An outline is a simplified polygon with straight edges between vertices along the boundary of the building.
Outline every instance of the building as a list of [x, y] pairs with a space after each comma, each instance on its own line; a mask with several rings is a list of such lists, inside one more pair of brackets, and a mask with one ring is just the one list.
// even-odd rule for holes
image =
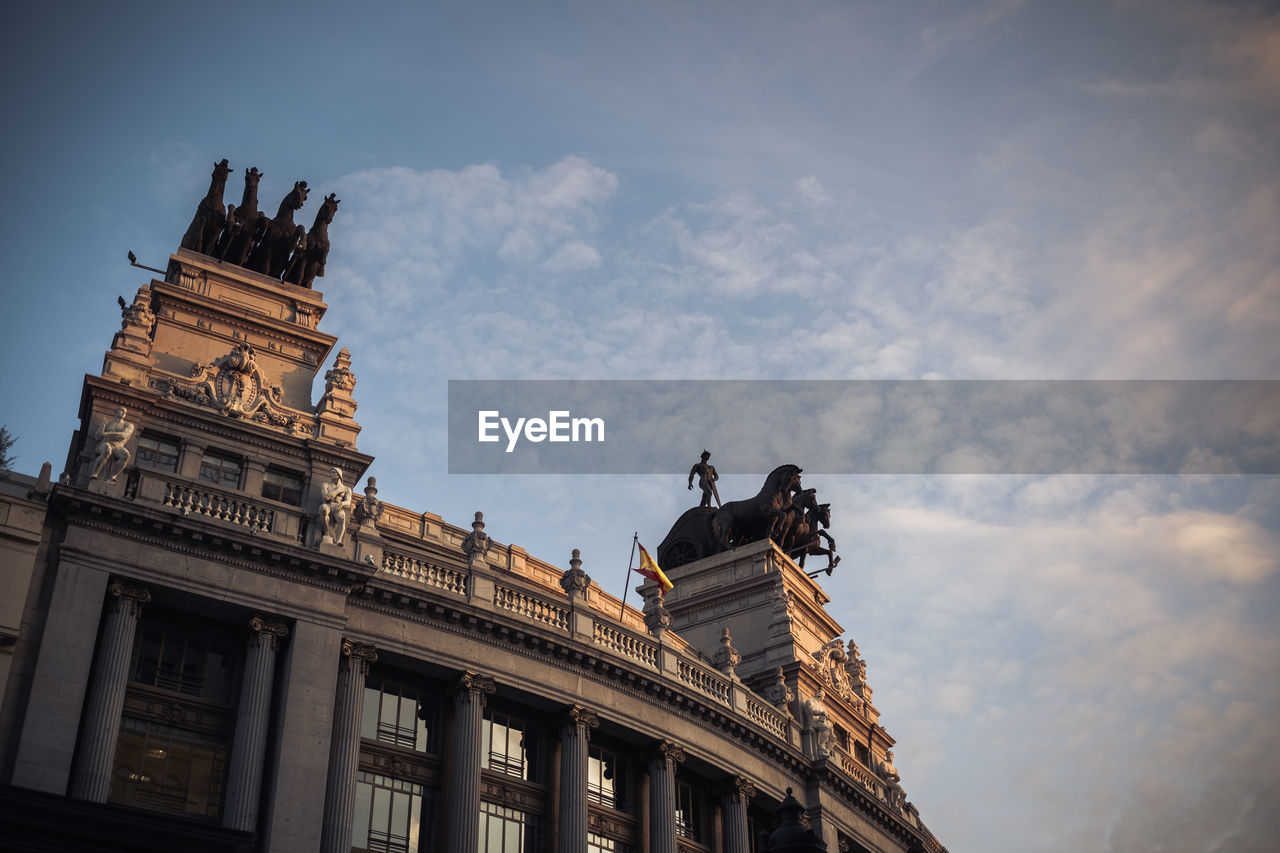
[[345, 348], [324, 372], [325, 392], [313, 406], [311, 388], [337, 340], [319, 329], [326, 309], [321, 293], [180, 248], [163, 276], [138, 289], [97, 375], [85, 376], [77, 431], [60, 482], [11, 475], [0, 490], [0, 550], [6, 594], [0, 638], [6, 677], [0, 714], [0, 845], [9, 850], [437, 851], [764, 852], [789, 789], [804, 809], [809, 828], [832, 851], [943, 851], [901, 790], [858, 650], [826, 611], [823, 589], [767, 539], [671, 569], [675, 590], [663, 601], [647, 582], [644, 610], [627, 607], [590, 580], [575, 552], [564, 569], [488, 538], [480, 513], [468, 528], [380, 501], [374, 481], [358, 486], [372, 459], [358, 450], [354, 374]]

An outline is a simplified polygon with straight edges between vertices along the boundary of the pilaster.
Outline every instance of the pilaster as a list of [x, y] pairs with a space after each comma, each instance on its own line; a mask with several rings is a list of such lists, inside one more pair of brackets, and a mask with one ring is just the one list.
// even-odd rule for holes
[[256, 829], [277, 651], [279, 640], [288, 635], [288, 627], [280, 622], [256, 614], [249, 621], [249, 632], [240, 702], [228, 771], [226, 804], [222, 824], [229, 828], [247, 831]]
[[649, 840], [651, 853], [677, 853], [675, 822], [676, 812], [675, 769], [686, 757], [683, 748], [673, 742], [664, 740], [658, 744], [648, 766], [649, 788]]
[[557, 853], [587, 853], [586, 843], [588, 820], [587, 796], [586, 792], [588, 771], [590, 730], [599, 724], [598, 715], [593, 711], [575, 704], [568, 712], [561, 728], [560, 792]]
[[485, 698], [495, 691], [494, 679], [468, 670], [460, 678], [453, 690], [454, 704], [453, 734], [449, 757], [445, 810], [445, 849], [461, 851], [477, 850], [478, 843], [481, 769], [481, 738]]
[[321, 853], [348, 853], [351, 845], [363, 694], [368, 667], [378, 659], [374, 645], [343, 638], [335, 706], [334, 724], [329, 756], [328, 781], [320, 849]]

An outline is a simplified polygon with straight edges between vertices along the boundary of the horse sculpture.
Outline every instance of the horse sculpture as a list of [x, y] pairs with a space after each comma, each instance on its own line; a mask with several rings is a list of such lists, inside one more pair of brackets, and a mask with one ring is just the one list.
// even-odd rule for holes
[[745, 500], [725, 503], [711, 518], [711, 527], [716, 539], [722, 550], [727, 550], [738, 545], [761, 538], [772, 537], [786, 509], [791, 505], [793, 493], [800, 491], [800, 476], [802, 469], [795, 465], [787, 464], [775, 468], [768, 476], [763, 487], [755, 497]]
[[262, 173], [254, 167], [245, 171], [245, 185], [240, 206], [229, 205], [226, 226], [218, 243], [216, 255], [220, 260], [240, 266], [244, 265], [260, 234], [259, 229], [266, 221], [258, 207], [257, 192]]
[[231, 169], [225, 157], [220, 163], [214, 163], [209, 191], [199, 204], [195, 215], [180, 244], [181, 248], [205, 254], [209, 254], [213, 252], [227, 218], [223, 205], [223, 195], [226, 181]]
[[[799, 556], [799, 567], [804, 570], [806, 555], [826, 555], [828, 559], [827, 573], [829, 576], [840, 561], [840, 557], [835, 554], [836, 548], [835, 540], [826, 530], [830, 524], [830, 503], [824, 503], [806, 509], [802, 519], [791, 531], [791, 543], [783, 547], [789, 556]], [[821, 547], [823, 537], [830, 548]]]
[[245, 266], [249, 269], [278, 279], [284, 271], [296, 242], [296, 227], [292, 215], [304, 205], [309, 191], [305, 181], [298, 181], [281, 202], [276, 216], [267, 223], [265, 231]]
[[294, 253], [283, 280], [304, 287], [311, 288], [315, 277], [323, 277], [330, 245], [327, 230], [335, 215], [340, 200], [336, 198], [336, 193], [331, 193], [325, 199], [317, 213], [313, 226], [307, 235], [303, 247]]

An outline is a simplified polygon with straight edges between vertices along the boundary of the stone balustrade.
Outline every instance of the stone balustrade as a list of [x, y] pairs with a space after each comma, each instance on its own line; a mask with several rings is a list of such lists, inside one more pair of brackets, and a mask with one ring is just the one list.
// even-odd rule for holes
[[384, 550], [381, 571], [400, 578], [409, 582], [437, 588], [454, 594], [465, 595], [467, 588], [467, 572], [437, 565], [409, 555]]
[[272, 531], [276, 514], [275, 510], [247, 500], [242, 496], [190, 484], [167, 481], [161, 504], [176, 510], [183, 516], [196, 515], [248, 528], [253, 534]]

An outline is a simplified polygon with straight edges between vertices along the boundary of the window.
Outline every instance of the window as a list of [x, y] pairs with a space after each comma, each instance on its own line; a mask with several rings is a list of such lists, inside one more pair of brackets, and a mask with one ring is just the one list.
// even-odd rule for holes
[[361, 736], [424, 753], [439, 753], [438, 737], [441, 729], [437, 703], [420, 689], [387, 679], [372, 678], [366, 683], [361, 721]]
[[854, 742], [854, 755], [856, 759], [864, 765], [870, 767], [870, 759], [868, 750], [866, 745], [860, 742]]
[[239, 488], [242, 465], [240, 458], [222, 453], [218, 451], [210, 450], [205, 452], [202, 458], [198, 478], [223, 487], [233, 489]]
[[625, 766], [620, 761], [615, 752], [592, 744], [589, 749], [587, 793], [589, 802], [621, 811], [627, 810], [627, 796]]
[[372, 853], [417, 853], [419, 846], [420, 820], [424, 790], [420, 784], [363, 771], [357, 774], [356, 799], [353, 828], [352, 845], [353, 849]]
[[631, 848], [627, 845], [613, 839], [593, 833], [588, 833], [587, 840], [587, 853], [630, 853]]
[[239, 681], [242, 643], [238, 634], [225, 625], [193, 615], [152, 606], [143, 610], [136, 634], [108, 801], [137, 808], [216, 820], [221, 811]]
[[265, 473], [262, 489], [262, 497], [290, 504], [296, 506], [301, 505], [301, 500], [303, 480], [300, 474], [275, 468], [268, 468]]
[[162, 471], [176, 472], [178, 463], [179, 451], [178, 443], [171, 439], [149, 434], [143, 434], [138, 440], [136, 463], [138, 467], [144, 467]]
[[837, 724], [833, 724], [834, 735], [838, 746], [847, 752], [849, 748], [849, 734], [844, 728]]
[[540, 848], [540, 822], [536, 816], [520, 810], [485, 801], [481, 803], [481, 811], [479, 817], [479, 853], [530, 853]]
[[530, 779], [526, 745], [526, 722], [500, 712], [486, 711], [482, 732], [482, 768], [523, 779]]
[[677, 804], [675, 821], [677, 836], [699, 842], [703, 841], [704, 827], [701, 798], [698, 792], [688, 783], [678, 780], [676, 784]]

